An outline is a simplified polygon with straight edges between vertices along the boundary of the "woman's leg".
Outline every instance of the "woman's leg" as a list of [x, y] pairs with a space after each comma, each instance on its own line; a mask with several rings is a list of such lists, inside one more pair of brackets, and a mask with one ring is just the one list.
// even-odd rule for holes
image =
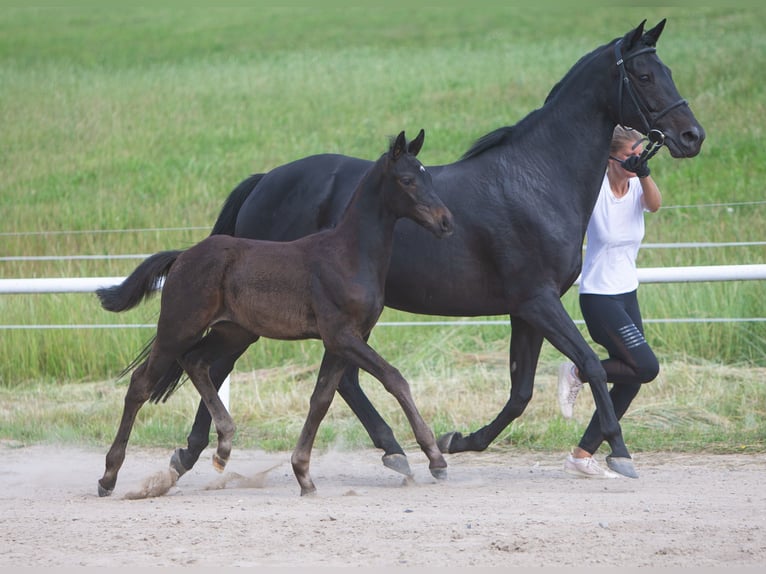
[[[621, 419], [638, 393], [642, 384], [652, 381], [659, 373], [659, 364], [654, 353], [644, 338], [642, 321], [636, 291], [616, 296], [592, 295], [584, 294], [580, 296], [581, 310], [592, 339], [607, 350], [609, 357], [602, 361], [609, 382], [613, 384], [610, 394], [617, 417]], [[597, 416], [595, 412], [579, 444], [580, 448], [593, 454], [604, 441]]]

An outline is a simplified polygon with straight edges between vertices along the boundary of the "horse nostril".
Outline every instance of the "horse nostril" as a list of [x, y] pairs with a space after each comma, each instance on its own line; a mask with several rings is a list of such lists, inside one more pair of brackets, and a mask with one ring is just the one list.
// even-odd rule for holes
[[688, 130], [687, 130], [682, 133], [682, 139], [688, 144], [694, 144], [698, 142], [702, 142], [705, 137], [705, 132], [700, 128], [694, 127]]
[[441, 227], [444, 232], [452, 232], [453, 228], [453, 222], [452, 217], [448, 215], [444, 215], [442, 218], [441, 223]]

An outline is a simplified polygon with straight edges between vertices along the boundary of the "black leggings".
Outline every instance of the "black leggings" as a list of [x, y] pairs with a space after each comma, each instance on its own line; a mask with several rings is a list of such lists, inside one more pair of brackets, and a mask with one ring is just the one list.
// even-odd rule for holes
[[[608, 358], [601, 361], [609, 383], [613, 383], [610, 395], [618, 421], [622, 418], [643, 384], [653, 381], [659, 373], [659, 363], [653, 351], [645, 340], [641, 315], [636, 290], [629, 293], [613, 295], [580, 294], [579, 301], [583, 317], [592, 339], [607, 350]], [[593, 455], [604, 440], [597, 415], [595, 412], [579, 444], [581, 448]]]

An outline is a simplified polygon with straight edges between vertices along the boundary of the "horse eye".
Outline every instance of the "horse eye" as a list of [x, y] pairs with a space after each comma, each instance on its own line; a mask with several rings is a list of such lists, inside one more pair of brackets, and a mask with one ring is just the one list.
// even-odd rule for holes
[[400, 180], [402, 185], [407, 186], [411, 186], [414, 182], [414, 178], [407, 176], [406, 177], [402, 177]]
[[650, 75], [646, 74], [643, 74], [639, 76], [639, 80], [644, 83], [646, 83], [650, 81]]

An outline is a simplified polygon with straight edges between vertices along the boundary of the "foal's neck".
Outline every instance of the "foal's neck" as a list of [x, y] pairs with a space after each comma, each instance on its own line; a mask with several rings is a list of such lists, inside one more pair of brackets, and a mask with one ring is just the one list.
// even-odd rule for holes
[[388, 205], [385, 188], [388, 177], [377, 164], [362, 180], [353, 195], [336, 229], [336, 233], [343, 236], [344, 240], [355, 247], [361, 256], [376, 264], [382, 260], [387, 267], [390, 257], [395, 223], [398, 218]]

